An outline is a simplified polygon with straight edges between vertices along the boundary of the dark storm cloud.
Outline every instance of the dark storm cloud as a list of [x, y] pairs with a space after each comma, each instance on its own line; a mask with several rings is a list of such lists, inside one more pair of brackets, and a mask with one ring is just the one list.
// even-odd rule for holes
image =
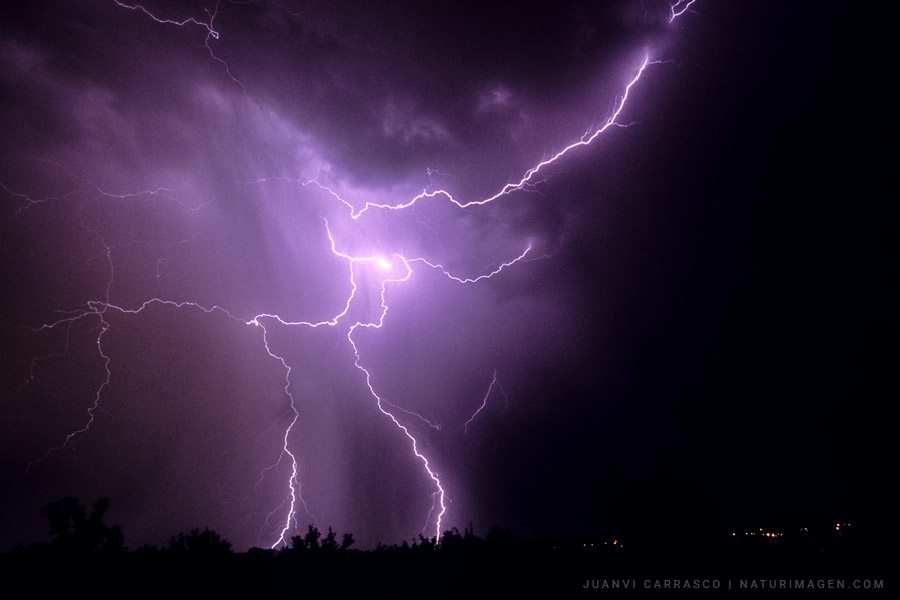
[[[325, 219], [339, 253], [382, 257], [401, 268], [394, 254], [426, 258], [465, 278], [491, 271], [532, 245], [530, 259], [479, 285], [460, 285], [418, 262], [408, 283], [388, 283], [386, 327], [354, 334], [374, 388], [394, 405], [442, 424], [440, 432], [405, 416], [448, 490], [447, 526], [511, 524], [528, 536], [601, 531], [606, 521], [592, 502], [607, 486], [658, 461], [661, 453], [703, 429], [687, 423], [698, 408], [688, 400], [710, 361], [704, 346], [735, 302], [722, 282], [744, 234], [739, 216], [699, 181], [701, 171], [720, 183], [747, 176], [729, 163], [740, 151], [715, 152], [717, 125], [733, 138], [759, 133], [753, 121], [734, 127], [757, 96], [717, 59], [724, 31], [748, 27], [744, 38], [758, 45], [764, 21], [744, 21], [750, 9], [709, 8], [703, 19], [669, 25], [666, 2], [545, 3], [321, 2], [145, 2], [147, 10], [174, 25], [106, 0], [87, 2], [6, 2], [0, 10], [0, 199], [2, 203], [4, 372], [3, 478], [5, 514], [19, 523], [2, 543], [37, 537], [37, 507], [64, 495], [112, 496], [111, 519], [121, 523], [130, 543], [160, 543], [170, 533], [209, 523], [240, 547], [273, 543], [284, 520], [288, 462], [276, 463], [290, 416], [282, 366], [265, 352], [261, 330], [241, 323], [262, 312], [315, 323], [338, 314], [350, 292], [350, 265], [332, 254]], [[283, 327], [267, 321], [269, 347], [286, 362], [301, 416], [291, 437], [307, 507], [297, 518], [353, 532], [364, 545], [410, 538], [424, 528], [434, 489], [405, 439], [374, 406], [346, 338], [347, 327]], [[485, 198], [605, 120], [648, 49], [657, 60], [688, 56], [683, 65], [653, 65], [620, 119], [634, 127], [612, 129], [591, 147], [542, 172], [539, 185], [483, 207], [459, 208], [438, 196], [399, 212], [371, 209], [358, 219], [317, 179], [359, 211], [367, 202], [399, 204], [425, 189], [445, 188], [464, 201]], [[24, 466], [82, 426], [104, 372], [97, 317], [42, 332], [27, 330], [100, 299], [131, 309], [152, 297], [222, 306], [236, 316], [155, 305], [138, 315], [110, 314], [103, 346], [112, 373], [90, 431], [19, 479]], [[361, 262], [353, 268], [358, 291], [346, 320], [369, 320], [380, 315], [381, 266]], [[495, 370], [507, 396], [494, 392], [466, 434], [462, 426], [481, 404]], [[728, 53], [751, 65], [760, 48], [746, 43]], [[725, 93], [702, 80], [709, 72], [725, 84]]]
[[[324, 218], [341, 253], [427, 258], [466, 278], [488, 272], [533, 245], [530, 260], [498, 282], [462, 287], [419, 262], [409, 283], [388, 285], [391, 330], [359, 332], [359, 347], [376, 389], [394, 405], [442, 424], [440, 433], [411, 420], [421, 445], [450, 486], [451, 524], [503, 521], [496, 512], [483, 513], [478, 491], [492, 476], [467, 464], [463, 426], [482, 402], [495, 369], [514, 402], [557, 402], [530, 392], [527, 373], [555, 371], [584, 352], [584, 309], [572, 297], [564, 260], [551, 263], [579, 209], [568, 189], [547, 184], [509, 204], [462, 210], [439, 198], [399, 213], [371, 211], [356, 222], [329, 192], [304, 182], [315, 177], [360, 210], [365, 202], [402, 203], [425, 188], [444, 186], [465, 201], [489, 195], [606, 118], [653, 37], [661, 34], [666, 7], [611, 3], [592, 9], [573, 3], [532, 6], [391, 3], [374, 10], [354, 2], [313, 4], [300, 11], [273, 3], [220, 3], [212, 22], [202, 4], [148, 3], [143, 6], [162, 20], [211, 23], [216, 39], [199, 23], [165, 24], [114, 3], [18, 2], [5, 5], [2, 46], [3, 144], [7, 242], [19, 248], [6, 274], [20, 289], [4, 301], [13, 328], [47, 322], [94, 299], [133, 309], [153, 297], [221, 306], [245, 320], [263, 311], [291, 320], [324, 320], [336, 315], [350, 291], [348, 264], [330, 253]], [[90, 431], [34, 469], [10, 493], [24, 532], [34, 527], [34, 505], [67, 494], [112, 496], [117, 515], [136, 541], [158, 542], [172, 532], [209, 522], [240, 546], [271, 543], [283, 522], [287, 462], [278, 460], [280, 437], [290, 417], [278, 364], [265, 355], [260, 332], [217, 314], [154, 305], [137, 316], [112, 315], [102, 343], [112, 374]], [[432, 501], [431, 486], [401, 435], [374, 409], [340, 330], [274, 329], [269, 334], [270, 347], [292, 366], [291, 385], [302, 415], [291, 437], [309, 510], [299, 517], [353, 531], [366, 544], [409, 537], [422, 529]], [[105, 368], [96, 348], [97, 319], [88, 319], [38, 335], [17, 334], [10, 344], [9, 390], [31, 407], [8, 437], [9, 477], [82, 425]], [[380, 272], [356, 266], [357, 297], [347, 318], [374, 319], [379, 312]], [[478, 418], [497, 428], [497, 393]], [[91, 474], [73, 480], [75, 457]], [[16, 340], [27, 340], [29, 351], [17, 352]], [[67, 377], [80, 382], [57, 392]]]
[[[315, 5], [299, 16], [268, 3], [222, 4], [213, 23], [220, 38], [206, 40], [207, 29], [190, 22], [181, 27], [156, 23], [138, 12], [96, 1], [83, 9], [51, 3], [14, 4], [3, 51], [8, 130], [17, 134], [7, 139], [5, 154], [53, 159], [66, 165], [77, 160], [79, 175], [93, 181], [100, 173], [115, 190], [147, 189], [160, 185], [160, 173], [168, 186], [193, 185], [196, 192], [214, 195], [218, 181], [239, 181], [261, 176], [319, 177], [351, 196], [382, 201], [429, 186], [428, 169], [438, 170], [431, 179], [470, 200], [518, 177], [538, 157], [557, 150], [604, 118], [651, 35], [658, 32], [661, 6], [646, 7], [643, 22], [630, 17], [628, 3], [611, 3], [601, 10], [586, 10], [577, 4], [535, 6], [525, 11], [500, 6], [462, 5], [420, 7], [398, 3], [373, 11], [350, 2]], [[203, 14], [199, 7], [161, 5], [146, 6], [174, 21]], [[204, 43], [229, 66], [214, 61]]]

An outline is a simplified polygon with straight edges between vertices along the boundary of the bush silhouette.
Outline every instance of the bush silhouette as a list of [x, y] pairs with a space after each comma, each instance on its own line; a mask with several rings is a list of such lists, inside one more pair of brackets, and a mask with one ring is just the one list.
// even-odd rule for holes
[[189, 534], [181, 533], [171, 538], [169, 544], [169, 550], [178, 553], [188, 553], [192, 555], [205, 556], [219, 556], [231, 553], [231, 544], [217, 533], [207, 528], [201, 530], [197, 529], [193, 529]]

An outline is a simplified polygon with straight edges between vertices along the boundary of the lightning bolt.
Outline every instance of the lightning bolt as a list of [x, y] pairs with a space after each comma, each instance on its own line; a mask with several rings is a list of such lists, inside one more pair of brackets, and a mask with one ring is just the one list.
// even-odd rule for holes
[[269, 346], [267, 329], [254, 319], [255, 323], [263, 330], [263, 342], [268, 355], [279, 362], [285, 370], [285, 379], [284, 392], [290, 400], [290, 407], [293, 417], [284, 432], [282, 448], [282, 456], [286, 455], [290, 457], [291, 465], [291, 474], [288, 482], [290, 503], [288, 516], [278, 538], [269, 548], [275, 548], [285, 543], [285, 537], [290, 529], [291, 523], [296, 523], [295, 519], [296, 505], [298, 501], [302, 502], [307, 513], [310, 513], [300, 494], [300, 483], [298, 475], [298, 465], [296, 457], [291, 451], [288, 444], [290, 434], [299, 417], [299, 412], [296, 406], [294, 398], [290, 390], [290, 375], [292, 370], [283, 357], [274, 353]]
[[[346, 328], [346, 339], [354, 356], [355, 365], [375, 406], [394, 426], [404, 438], [433, 486], [432, 505], [426, 518], [426, 530], [433, 520], [433, 537], [439, 541], [444, 518], [447, 512], [446, 491], [438, 473], [422, 449], [422, 444], [398, 414], [417, 419], [440, 432], [441, 426], [421, 415], [392, 403], [377, 392], [354, 335], [360, 329], [382, 329], [390, 309], [386, 299], [389, 285], [400, 285], [410, 280], [419, 265], [438, 271], [454, 282], [465, 285], [478, 283], [497, 276], [528, 257], [533, 247], [531, 243], [518, 255], [486, 273], [467, 276], [454, 274], [441, 264], [422, 257], [406, 257], [398, 253], [387, 256], [355, 256], [340, 250], [327, 220], [322, 219], [332, 254], [347, 261], [349, 290], [346, 300], [332, 317], [321, 321], [292, 321], [271, 313], [260, 313], [248, 319], [237, 317], [227, 309], [217, 305], [206, 307], [194, 302], [152, 298], [132, 309], [110, 303], [110, 293], [114, 277], [112, 247], [104, 242], [99, 233], [82, 224], [85, 229], [96, 234], [104, 248], [109, 272], [104, 301], [91, 300], [78, 310], [63, 314], [62, 318], [34, 329], [39, 332], [72, 325], [83, 320], [95, 320], [97, 354], [102, 358], [105, 376], [97, 389], [83, 426], [67, 434], [64, 440], [27, 465], [25, 472], [54, 453], [66, 448], [74, 438], [89, 431], [102, 398], [112, 380], [111, 359], [104, 349], [104, 338], [111, 326], [107, 316], [111, 311], [126, 315], [136, 315], [155, 305], [197, 310], [207, 314], [219, 313], [230, 319], [261, 330], [262, 346], [267, 355], [284, 369], [283, 391], [289, 402], [291, 415], [282, 437], [282, 452], [277, 462], [263, 471], [261, 479], [286, 456], [292, 468], [286, 483], [286, 499], [270, 513], [270, 517], [287, 505], [287, 512], [271, 549], [285, 545], [290, 531], [297, 526], [297, 513], [300, 506], [312, 516], [302, 496], [298, 460], [290, 446], [291, 436], [301, 414], [292, 390], [292, 367], [285, 358], [271, 347], [268, 326]], [[315, 179], [302, 181], [298, 178], [289, 180], [305, 186], [313, 184], [348, 208], [351, 219], [356, 220], [371, 209], [398, 211], [413, 207], [419, 201], [440, 197], [462, 209], [489, 204], [515, 192], [531, 189], [548, 168], [576, 150], [590, 145], [612, 127], [624, 126], [618, 121], [634, 88], [649, 65], [658, 63], [645, 54], [614, 104], [612, 111], [600, 127], [591, 129], [559, 151], [533, 165], [519, 179], [506, 182], [493, 195], [463, 202], [445, 190], [424, 190], [410, 199], [399, 203], [366, 201], [361, 208], [340, 196], [334, 188]], [[379, 269], [384, 275], [380, 284], [380, 309], [376, 318], [346, 323], [358, 289], [356, 273], [362, 267]], [[211, 10], [205, 9], [207, 20], [190, 17], [180, 20], [157, 17], [142, 5], [113, 0], [120, 7], [141, 13], [157, 23], [181, 27], [196, 26], [206, 31], [204, 44], [212, 58], [223, 65], [226, 73], [246, 93], [246, 87], [232, 75], [227, 63], [215, 54], [210, 43], [221, 38], [215, 24], [219, 3]], [[0, 183], [6, 193], [25, 202], [25, 207], [52, 200], [64, 199], [81, 192], [35, 200]], [[495, 386], [503, 392], [496, 371], [480, 406], [463, 425], [465, 432], [484, 408]], [[176, 190], [165, 188], [131, 194], [110, 194], [93, 185], [96, 191], [105, 196], [126, 199], [143, 194], [168, 194]], [[695, 0], [679, 0], [670, 6], [670, 23], [689, 9]], [[254, 183], [276, 180], [280, 178], [261, 178]], [[33, 361], [29, 380], [33, 378], [35, 361]]]
[[39, 327], [34, 331], [42, 331], [49, 330], [64, 324], [69, 327], [75, 322], [87, 317], [97, 317], [99, 324], [97, 328], [99, 332], [96, 338], [96, 345], [98, 354], [102, 358], [105, 376], [94, 395], [93, 404], [87, 409], [88, 419], [82, 427], [67, 434], [63, 442], [58, 446], [49, 448], [42, 456], [31, 461], [26, 466], [24, 471], [26, 475], [33, 466], [44, 461], [53, 453], [65, 449], [75, 437], [88, 431], [95, 420], [95, 412], [99, 407], [102, 394], [109, 385], [111, 376], [110, 363], [110, 358], [103, 350], [103, 337], [109, 329], [109, 324], [104, 317], [103, 310], [91, 306], [90, 310], [80, 311], [76, 315]]
[[677, 0], [675, 3], [670, 5], [670, 14], [669, 23], [675, 22], [675, 19], [685, 13], [696, 0]]
[[508, 403], [508, 397], [499, 382], [497, 376], [497, 370], [495, 369], [493, 373], [493, 377], [491, 382], [480, 406], [465, 423], [463, 427], [465, 433], [468, 434], [468, 428], [472, 423], [480, 412], [486, 407], [488, 400], [495, 385], [497, 386], [506, 398]]
[[362, 208], [357, 210], [351, 202], [346, 200], [331, 187], [321, 183], [314, 179], [304, 182], [303, 185], [314, 184], [348, 207], [352, 218], [356, 220], [370, 209], [401, 210], [414, 206], [419, 200], [441, 197], [461, 208], [485, 205], [517, 191], [525, 189], [532, 184], [535, 177], [549, 166], [557, 162], [572, 151], [589, 145], [613, 126], [623, 126], [617, 121], [625, 106], [632, 88], [638, 82], [648, 65], [651, 64], [649, 55], [645, 55], [633, 78], [628, 82], [621, 96], [617, 99], [613, 110], [602, 126], [592, 131], [588, 130], [580, 139], [571, 143], [551, 156], [539, 162], [525, 172], [519, 180], [506, 183], [493, 195], [480, 199], [465, 201], [458, 200], [449, 191], [441, 189], [430, 191], [426, 189], [406, 202], [395, 204], [372, 202], [366, 201]]
[[157, 17], [141, 4], [130, 5], [118, 0], [113, 0], [119, 7], [142, 13], [158, 23], [183, 27], [190, 24], [203, 28], [206, 32], [204, 46], [212, 59], [222, 65], [228, 77], [241, 88], [245, 96], [247, 92], [245, 85], [233, 75], [227, 62], [215, 54], [210, 44], [210, 40], [219, 40], [220, 34], [215, 28], [214, 22], [219, 10], [219, 1], [216, 2], [215, 7], [211, 10], [204, 7], [204, 11], [207, 15], [209, 21], [201, 21], [189, 16], [181, 21]]
[[157, 17], [142, 5], [139, 4], [135, 5], [126, 4], [120, 0], [113, 0], [118, 6], [143, 13], [158, 23], [165, 24], [170, 24], [182, 27], [190, 23], [201, 27], [207, 31], [207, 39], [211, 38], [218, 39], [220, 35], [218, 31], [215, 30], [213, 22], [218, 9], [218, 1], [213, 11], [205, 10], [209, 18], [209, 22], [199, 21], [191, 16], [180, 21]]

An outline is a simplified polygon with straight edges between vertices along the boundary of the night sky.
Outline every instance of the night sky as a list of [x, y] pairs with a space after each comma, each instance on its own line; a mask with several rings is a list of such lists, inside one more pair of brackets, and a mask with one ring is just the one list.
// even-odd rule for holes
[[[403, 430], [381, 411], [365, 380], [416, 442], [445, 491], [441, 528], [507, 526], [522, 537], [552, 539], [613, 534], [642, 515], [654, 526], [691, 522], [704, 529], [873, 519], [883, 505], [886, 442], [879, 433], [876, 338], [871, 272], [854, 205], [872, 191], [855, 181], [860, 159], [843, 116], [848, 93], [837, 14], [827, 3], [698, 1], [671, 23], [667, 1], [517, 2], [145, 1], [146, 13], [114, 0], [53, 1], [4, 1], [0, 13], [0, 548], [46, 538], [40, 507], [64, 496], [112, 501], [106, 521], [122, 525], [128, 545], [163, 544], [174, 533], [208, 525], [240, 549], [277, 544], [290, 512], [291, 455], [296, 457], [299, 492], [287, 537], [311, 523], [354, 534], [361, 548], [435, 534], [440, 496]], [[524, 186], [489, 202], [461, 207], [441, 193], [404, 206], [423, 191], [445, 190], [462, 205], [492, 197], [537, 164], [606, 124], [646, 57], [650, 58], [614, 126], [542, 169]]]

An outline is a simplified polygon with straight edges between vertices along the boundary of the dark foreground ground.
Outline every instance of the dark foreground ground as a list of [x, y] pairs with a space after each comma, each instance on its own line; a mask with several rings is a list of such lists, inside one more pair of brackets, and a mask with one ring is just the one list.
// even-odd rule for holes
[[892, 588], [893, 554], [885, 537], [846, 529], [842, 532], [797, 532], [770, 537], [757, 531], [734, 532], [718, 542], [693, 539], [690, 534], [661, 539], [653, 549], [634, 549], [619, 540], [573, 540], [565, 542], [525, 542], [506, 532], [495, 531], [485, 539], [449, 531], [437, 547], [428, 540], [364, 551], [295, 538], [293, 548], [277, 551], [254, 549], [244, 553], [233, 553], [227, 543], [210, 532], [196, 532], [167, 548], [86, 552], [60, 543], [40, 544], [8, 552], [0, 558], [0, 569], [6, 589], [21, 589], [30, 597], [60, 597], [127, 598], [260, 598], [277, 594], [279, 598], [364, 596], [369, 593], [389, 593], [393, 596], [445, 597], [468, 593], [547, 597], [615, 595], [667, 595], [677, 588], [691, 588], [690, 594], [746, 594], [775, 587], [787, 588], [793, 595], [830, 593], [855, 597], [860, 594], [882, 597]]

